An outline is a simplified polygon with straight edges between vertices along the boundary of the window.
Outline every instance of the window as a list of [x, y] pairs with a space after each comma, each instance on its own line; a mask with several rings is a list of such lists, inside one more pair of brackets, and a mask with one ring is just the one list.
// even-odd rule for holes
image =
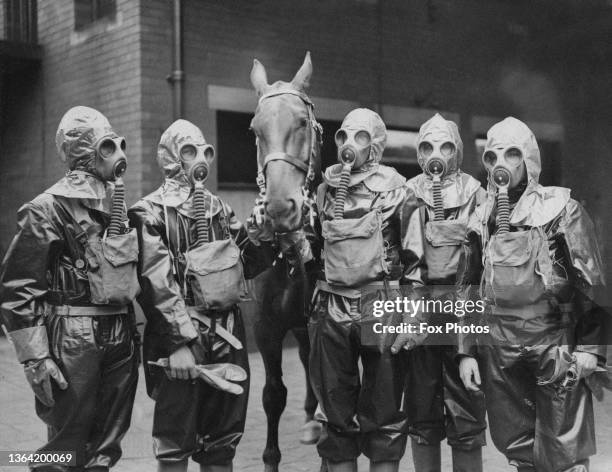
[[75, 0], [74, 4], [75, 30], [81, 30], [103, 18], [114, 19], [116, 12], [116, 0]]
[[[561, 146], [558, 141], [542, 139], [537, 139], [540, 152], [542, 167], [539, 179], [539, 183], [545, 186], [557, 186], [561, 185]], [[480, 137], [475, 140], [478, 159], [482, 163], [481, 159], [486, 143], [486, 138]], [[483, 165], [481, 170], [476, 177], [480, 180], [482, 184], [486, 187], [487, 183], [487, 175]]]
[[416, 143], [418, 135], [418, 131], [410, 130], [387, 129], [387, 141], [381, 162], [386, 165], [393, 167], [402, 175], [408, 179], [414, 177], [422, 172], [417, 159], [417, 148]]

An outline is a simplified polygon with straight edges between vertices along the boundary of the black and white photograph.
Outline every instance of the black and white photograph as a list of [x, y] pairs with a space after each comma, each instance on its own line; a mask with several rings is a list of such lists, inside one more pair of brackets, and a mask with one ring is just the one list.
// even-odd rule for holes
[[0, 0], [0, 472], [366, 472], [612, 472], [612, 298], [606, 290], [612, 271], [612, 0]]

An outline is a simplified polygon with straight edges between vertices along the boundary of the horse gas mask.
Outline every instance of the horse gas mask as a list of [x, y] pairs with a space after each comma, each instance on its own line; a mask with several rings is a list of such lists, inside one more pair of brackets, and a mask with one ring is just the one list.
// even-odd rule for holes
[[482, 160], [489, 177], [489, 181], [496, 187], [498, 230], [499, 233], [505, 233], [509, 231], [509, 224], [510, 208], [508, 190], [514, 188], [524, 179], [526, 171], [524, 159], [525, 154], [520, 146], [512, 145], [507, 146], [498, 146], [486, 149], [483, 155]]

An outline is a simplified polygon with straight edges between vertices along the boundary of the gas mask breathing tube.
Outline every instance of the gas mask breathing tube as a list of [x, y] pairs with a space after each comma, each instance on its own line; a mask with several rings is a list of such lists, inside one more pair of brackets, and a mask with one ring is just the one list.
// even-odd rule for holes
[[214, 157], [215, 152], [213, 146], [207, 144], [203, 145], [185, 144], [180, 149], [179, 154], [184, 169], [188, 177], [194, 188], [193, 202], [196, 219], [196, 223], [197, 239], [199, 243], [209, 243], [209, 220], [206, 218], [204, 184], [209, 174], [209, 167], [210, 163]]
[[434, 221], [440, 221], [444, 220], [444, 212], [442, 192], [442, 179], [448, 172], [449, 165], [447, 161], [455, 157], [457, 152], [454, 144], [447, 141], [438, 146], [436, 143], [432, 143], [428, 141], [422, 141], [419, 145], [418, 152], [425, 161], [424, 168], [425, 172], [432, 177], [433, 185]]
[[369, 157], [371, 137], [367, 131], [362, 130], [348, 134], [345, 129], [340, 129], [336, 132], [335, 139], [338, 149], [338, 159], [342, 166], [339, 184], [336, 190], [334, 206], [334, 220], [341, 219], [344, 217], [344, 208], [349, 186], [351, 172], [363, 166]]
[[493, 183], [497, 188], [496, 201], [497, 199], [497, 233], [500, 234], [508, 233], [510, 229], [510, 204], [508, 192], [511, 187], [515, 187], [520, 181], [523, 173], [523, 154], [517, 147], [509, 147], [501, 151], [487, 150], [483, 155], [482, 160]]
[[124, 153], [126, 146], [126, 142], [124, 138], [120, 137], [104, 137], [96, 146], [96, 174], [104, 181], [115, 181], [115, 187], [112, 199], [112, 205], [110, 222], [108, 230], [108, 236], [115, 236], [120, 234], [126, 229], [125, 196], [125, 189], [123, 180], [123, 176], [127, 168], [127, 160]]

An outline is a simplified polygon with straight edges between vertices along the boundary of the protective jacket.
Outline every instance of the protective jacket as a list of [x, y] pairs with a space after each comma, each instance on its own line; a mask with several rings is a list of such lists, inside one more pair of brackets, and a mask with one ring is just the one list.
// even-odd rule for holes
[[102, 136], [115, 136], [106, 119], [94, 110], [78, 106], [66, 114], [58, 130], [58, 150], [73, 170], [53, 186], [18, 210], [18, 230], [3, 261], [1, 283], [2, 315], [21, 363], [50, 358], [57, 364], [68, 384], [67, 390], [53, 388], [54, 406], [47, 406], [37, 399], [36, 412], [48, 426], [48, 442], [40, 451], [76, 451], [78, 467], [111, 467], [121, 456], [120, 441], [129, 426], [136, 388], [138, 358], [133, 338], [136, 334], [131, 302], [137, 293], [136, 264], [138, 250], [136, 234], [128, 231], [114, 237], [104, 237], [110, 218], [109, 209], [113, 186], [90, 173], [95, 144]]
[[[190, 345], [199, 364], [226, 362], [238, 365], [248, 372], [248, 362], [242, 318], [236, 302], [244, 295], [244, 278], [251, 278], [265, 268], [265, 261], [259, 257], [265, 249], [254, 246], [230, 207], [218, 197], [204, 189], [204, 208], [197, 208], [191, 186], [180, 163], [179, 146], [187, 142], [198, 146], [204, 140], [198, 127], [180, 119], [163, 134], [158, 150], [158, 160], [166, 178], [162, 187], [137, 202], [128, 212], [131, 224], [137, 229], [142, 249], [139, 260], [139, 274], [142, 290], [139, 300], [147, 319], [144, 340], [144, 358], [146, 362], [166, 358], [181, 346]], [[171, 462], [180, 461], [191, 456], [199, 463], [218, 465], [231, 462], [244, 430], [249, 380], [242, 382], [245, 392], [236, 396], [216, 390], [199, 380], [195, 382], [169, 379], [159, 367], [146, 365], [145, 372], [148, 393], [156, 402], [153, 424], [154, 449], [158, 460]], [[237, 285], [231, 284], [230, 302], [220, 309], [215, 305], [209, 305], [206, 290], [206, 275], [228, 273]], [[197, 216], [203, 215], [207, 220], [208, 242], [198, 241]]]
[[[471, 300], [471, 288], [480, 273], [480, 242], [473, 234], [476, 207], [485, 200], [485, 192], [478, 181], [460, 170], [463, 146], [455, 123], [436, 115], [421, 127], [417, 141], [417, 148], [431, 136], [439, 136], [441, 141], [453, 143], [456, 151], [441, 180], [441, 202], [436, 202], [432, 176], [428, 175], [426, 157], [419, 155], [419, 161], [425, 171], [407, 182], [407, 188], [416, 195], [419, 210], [413, 212], [403, 235], [403, 245], [417, 258], [405, 273], [404, 279], [416, 288], [414, 293], [425, 300], [445, 302]], [[406, 391], [411, 437], [422, 444], [437, 444], [447, 435], [450, 446], [468, 450], [485, 445], [484, 399], [481, 393], [472, 394], [465, 389], [459, 377], [455, 356], [455, 344], [453, 336], [436, 338], [429, 337], [427, 345], [414, 348], [408, 353]], [[427, 315], [429, 324], [441, 324], [460, 321], [453, 313], [433, 312]], [[442, 218], [435, 217], [438, 204], [443, 209]]]
[[[526, 169], [526, 182], [510, 195], [509, 232], [499, 233], [499, 216], [495, 185], [489, 184], [488, 197], [480, 215], [484, 267], [481, 292], [489, 307], [487, 319], [491, 333], [476, 340], [484, 371], [484, 384], [493, 441], [513, 465], [546, 470], [586, 470], [582, 465], [595, 450], [591, 393], [581, 380], [572, 391], [559, 391], [562, 376], [550, 383], [551, 373], [563, 369], [561, 361], [567, 352], [581, 351], [595, 354], [604, 364], [606, 343], [598, 309], [592, 301], [593, 289], [603, 285], [603, 273], [593, 225], [583, 207], [570, 197], [570, 190], [558, 187], [543, 187], [537, 182], [541, 168], [539, 151], [534, 135], [523, 123], [513, 118], [507, 118], [488, 130], [486, 150], [512, 147], [520, 150]], [[459, 347], [462, 353], [475, 352], [469, 339]]]

